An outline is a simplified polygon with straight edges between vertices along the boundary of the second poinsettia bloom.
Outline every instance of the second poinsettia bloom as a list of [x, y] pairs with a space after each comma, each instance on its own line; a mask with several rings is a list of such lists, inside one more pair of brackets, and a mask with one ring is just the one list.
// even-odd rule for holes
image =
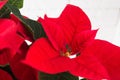
[[[21, 62], [21, 61], [24, 57], [25, 56], [27, 51], [29, 47], [30, 46], [25, 43], [26, 38], [30, 40], [29, 36], [26, 34], [27, 32], [24, 27], [24, 25], [20, 22], [18, 18], [13, 15], [10, 15], [10, 18], [0, 18], [0, 46], [1, 44], [0, 49], [0, 71], [1, 77], [0, 75], [0, 80], [12, 80], [12, 78], [10, 74], [8, 73], [6, 69], [5, 68], [7, 63], [9, 65], [12, 71], [14, 76], [15, 76], [17, 80], [37, 80], [38, 77], [37, 72], [37, 71], [32, 68], [31, 67], [26, 65], [22, 63]], [[25, 36], [27, 35], [28, 37]], [[4, 68], [5, 70], [2, 69]]]
[[23, 39], [20, 35], [17, 34], [17, 26], [15, 22], [13, 20], [4, 18], [2, 19], [0, 19], [0, 46], [1, 44], [0, 49], [0, 65], [4, 65], [8, 63], [9, 63], [9, 62], [14, 56], [21, 45], [24, 41], [24, 37]]

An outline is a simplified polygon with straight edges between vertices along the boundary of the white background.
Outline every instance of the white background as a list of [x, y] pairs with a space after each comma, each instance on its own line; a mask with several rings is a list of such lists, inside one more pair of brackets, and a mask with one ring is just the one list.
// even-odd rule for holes
[[24, 0], [24, 6], [21, 10], [21, 13], [24, 15], [29, 17], [33, 19], [37, 19], [39, 16], [43, 17], [44, 15], [45, 14], [46, 14], [51, 17], [58, 17], [64, 8], [68, 3], [76, 5], [83, 9], [86, 13], [90, 19], [92, 24], [93, 29], [100, 28], [97, 34], [96, 38], [103, 39], [113, 43], [119, 46], [120, 46], [120, 0]]
[[21, 10], [21, 13], [24, 15], [36, 20], [39, 16], [42, 17], [43, 17], [45, 13], [46, 14], [50, 17], [58, 17], [61, 13], [64, 8], [68, 3], [76, 5], [83, 9], [86, 13], [90, 19], [92, 24], [92, 28], [95, 29], [99, 28], [99, 30], [96, 37], [97, 38], [106, 40], [116, 45], [120, 46], [120, 0], [24, 0], [24, 6]]

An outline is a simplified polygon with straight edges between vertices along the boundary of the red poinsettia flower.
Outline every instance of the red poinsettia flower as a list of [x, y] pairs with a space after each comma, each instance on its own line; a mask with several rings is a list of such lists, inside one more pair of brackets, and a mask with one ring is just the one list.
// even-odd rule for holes
[[[80, 68], [81, 64], [80, 62], [85, 63], [84, 65], [87, 65], [87, 68], [92, 69], [92, 67], [90, 68], [89, 68], [91, 63], [92, 65], [93, 66], [94, 61], [92, 64], [90, 60], [92, 60], [96, 58], [98, 62], [95, 62], [97, 63], [101, 63], [100, 64], [98, 68], [96, 64], [94, 64], [95, 67], [96, 65], [96, 69], [100, 71], [99, 67], [102, 66], [105, 68], [102, 70], [101, 69], [101, 73], [105, 74], [106, 78], [110, 78], [112, 80], [119, 80], [120, 78], [119, 73], [120, 75], [120, 67], [119, 69], [120, 63], [119, 64], [120, 58], [120, 54], [119, 56], [120, 51], [120, 47], [114, 45], [106, 41], [100, 40], [95, 40], [93, 41], [94, 36], [95, 38], [95, 34], [94, 30], [92, 33], [89, 29], [90, 28], [85, 28], [89, 30], [85, 30], [81, 32], [82, 31], [79, 31], [80, 29], [77, 29], [76, 31], [78, 30], [78, 32], [79, 33], [75, 34], [74, 39], [72, 39], [71, 45], [72, 51], [76, 53], [80, 51], [82, 54], [81, 54], [81, 56], [79, 56], [76, 58], [80, 64], [79, 63], [79, 67], [74, 68], [73, 73], [71, 70], [70, 72], [75, 75], [80, 76], [80, 75], [84, 77], [85, 77], [85, 73], [83, 68]], [[71, 26], [67, 24], [73, 23], [73, 21], [69, 18], [70, 16], [68, 18], [69, 13], [70, 13], [68, 9], [68, 14], [66, 14], [62, 19], [63, 14], [58, 18], [57, 19], [53, 18], [48, 18], [46, 15], [45, 18], [46, 22], [49, 23], [49, 21], [56, 22], [54, 23], [61, 25], [59, 24], [66, 25]], [[64, 28], [62, 34], [63, 32], [66, 38], [67, 36], [66, 37], [65, 33], [69, 32], [68, 33], [70, 36], [69, 31], [71, 30], [67, 30], [70, 28], [66, 28], [66, 31], [64, 32]], [[83, 20], [83, 25], [87, 24], [85, 25], [89, 24], [89, 21], [87, 21]], [[94, 79], [96, 78], [97, 80], [101, 77], [102, 78], [100, 75], [98, 78], [97, 74], [95, 77], [94, 75]], [[47, 35], [51, 35], [52, 32], [48, 33], [49, 32], [49, 30], [45, 32], [49, 34]], [[59, 37], [62, 38], [59, 36], [58, 36], [56, 39], [54, 38], [55, 37], [51, 38], [56, 40], [57, 39], [61, 40], [58, 38]], [[47, 29], [47, 27], [43, 26], [46, 31]], [[87, 55], [89, 59], [88, 59], [89, 61], [87, 62]], [[87, 45], [92, 45], [90, 46], [86, 48], [86, 46], [89, 46]], [[40, 22], [43, 22], [41, 21], [43, 20], [39, 19]], [[83, 28], [81, 27], [83, 26], [79, 27], [80, 28], [84, 29], [84, 26]], [[86, 75], [90, 77], [92, 76], [90, 75]], [[62, 24], [63, 23], [60, 21], [66, 22]], [[84, 58], [82, 55], [83, 53], [84, 56], [85, 54]], [[53, 27], [53, 25], [51, 29], [55, 28]], [[56, 32], [52, 34], [54, 34], [58, 32], [56, 31]], [[77, 23], [79, 26], [80, 21], [79, 23]], [[55, 40], [50, 40], [52, 41], [50, 42], [54, 41]], [[70, 21], [68, 20], [66, 19], [70, 19]], [[63, 38], [61, 41], [64, 40]], [[84, 62], [85, 60], [86, 62], [86, 63]], [[98, 73], [93, 73], [96, 74]], [[74, 10], [73, 8], [72, 10]], [[65, 27], [64, 25], [63, 27]], [[54, 30], [52, 31], [54, 32]], [[82, 57], [83, 59], [82, 61]], [[83, 74], [84, 72], [84, 76]], [[103, 78], [105, 78], [104, 76]], [[77, 16], [77, 13], [76, 14]], [[65, 17], [66, 16], [68, 17]], [[64, 21], [65, 20], [67, 21]], [[88, 23], [85, 23], [86, 22]], [[91, 38], [93, 39], [90, 39]], [[79, 73], [80, 72], [82, 73]]]
[[0, 80], [13, 80], [9, 73], [8, 73], [5, 71], [0, 69]]
[[8, 0], [0, 0], [0, 9], [6, 4]]
[[[91, 25], [89, 20], [85, 13], [79, 8], [75, 6], [71, 5], [67, 5], [67, 6], [62, 13], [59, 18], [54, 19], [50, 19], [46, 17], [44, 20], [40, 18], [38, 21], [41, 23], [42, 23], [44, 29], [48, 37], [49, 38], [41, 38], [35, 41], [29, 50], [25, 60], [24, 61], [25, 64], [29, 65], [38, 70], [48, 73], [53, 74], [68, 71], [74, 75], [85, 77], [87, 78], [96, 80], [101, 79], [109, 79], [109, 77], [106, 70], [102, 64], [98, 60], [94, 55], [89, 54], [85, 53], [88, 51], [84, 50], [91, 45], [93, 44], [95, 35], [96, 35], [97, 30], [91, 30]], [[74, 54], [78, 54], [80, 55], [75, 58], [72, 59], [68, 56]]]
[[0, 19], [0, 46], [1, 44], [0, 49], [0, 65], [4, 65], [10, 61], [14, 56], [22, 43], [23, 43], [24, 39], [19, 35], [16, 33], [17, 29], [16, 23], [12, 20], [8, 19]]

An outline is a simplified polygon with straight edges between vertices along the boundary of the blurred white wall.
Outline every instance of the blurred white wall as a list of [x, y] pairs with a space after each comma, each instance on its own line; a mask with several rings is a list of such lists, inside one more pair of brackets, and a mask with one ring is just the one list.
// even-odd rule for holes
[[96, 38], [101, 39], [103, 39], [113, 43], [119, 46], [120, 46], [120, 0], [90, 0], [92, 1], [88, 0], [71, 0], [71, 4], [73, 4], [81, 7], [86, 13], [89, 17], [91, 21], [93, 29], [97, 28], [101, 28], [99, 30]]

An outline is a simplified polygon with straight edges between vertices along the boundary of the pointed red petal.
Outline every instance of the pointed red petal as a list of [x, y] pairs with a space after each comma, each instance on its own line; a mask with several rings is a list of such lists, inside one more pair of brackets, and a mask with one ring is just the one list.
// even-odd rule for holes
[[40, 18], [38, 20], [42, 25], [47, 35], [47, 36], [52, 44], [52, 45], [56, 50], [60, 50], [64, 45], [65, 47], [65, 39], [63, 35], [64, 35], [62, 29], [61, 31], [61, 27], [55, 23], [49, 20], [44, 20]]
[[98, 40], [94, 41], [93, 45], [92, 45], [86, 50], [89, 50], [93, 56], [94, 54], [95, 56], [99, 61], [104, 66], [108, 73], [111, 79], [112, 80], [119, 80], [120, 78], [119, 74], [120, 76], [120, 47], [117, 46], [109, 42], [101, 40]]
[[69, 4], [68, 4], [63, 11], [59, 17], [60, 18], [49, 18], [46, 16], [45, 15], [45, 20], [49, 20], [55, 22], [59, 25], [60, 25], [65, 37], [65, 39], [66, 39], [68, 44], [70, 44], [72, 40], [74, 35], [84, 30], [90, 30], [91, 29], [91, 25], [90, 21], [88, 17], [83, 10], [76, 6]]
[[97, 32], [97, 30], [86, 30], [81, 32], [77, 34], [76, 34], [71, 45], [74, 52], [81, 50], [80, 51], [80, 52], [86, 47], [92, 44], [92, 42], [93, 42]]
[[0, 80], [13, 80], [11, 76], [6, 72], [0, 69]]
[[98, 61], [100, 60], [97, 60], [97, 58], [95, 56], [87, 54], [87, 53], [91, 53], [90, 52], [86, 50], [84, 51], [75, 59], [77, 64], [79, 64], [77, 66], [72, 69], [74, 70], [69, 71], [74, 75], [83, 77], [93, 80], [100, 80], [105, 79], [109, 80], [109, 77], [107, 72], [103, 65]]
[[72, 28], [76, 28], [74, 29], [78, 32], [75, 33], [82, 31], [82, 30], [86, 30], [91, 29], [91, 25], [90, 21], [88, 17], [84, 11], [78, 7], [70, 4], [68, 4], [65, 8], [64, 10], [60, 16], [60, 20], [63, 20], [60, 22], [64, 22], [64, 26], [66, 23], [66, 27], [71, 28], [68, 26], [74, 27]]
[[10, 64], [12, 71], [18, 80], [37, 80], [38, 76], [37, 71], [32, 68], [31, 67], [26, 65], [21, 62], [21, 60], [25, 58], [26, 54], [27, 51], [29, 46], [25, 43], [23, 43], [21, 47], [19, 49], [17, 53], [14, 57], [10, 63]]
[[43, 38], [39, 39], [30, 47], [30, 48], [27, 54], [26, 58], [23, 62], [28, 65], [31, 66], [36, 69], [47, 73], [53, 74], [63, 72], [68, 71], [75, 65], [74, 61], [70, 59], [67, 57], [62, 56], [61, 57], [60, 52], [56, 51], [53, 47], [52, 48], [48, 40]]

